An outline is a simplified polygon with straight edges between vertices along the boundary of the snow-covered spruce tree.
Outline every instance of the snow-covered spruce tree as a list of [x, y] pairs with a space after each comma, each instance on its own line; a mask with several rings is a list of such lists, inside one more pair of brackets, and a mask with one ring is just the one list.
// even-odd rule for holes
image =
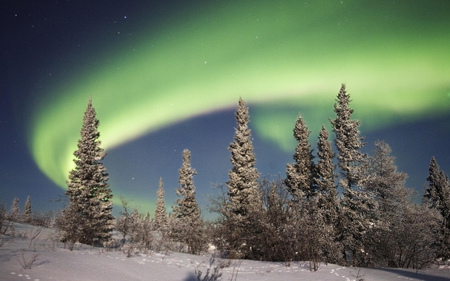
[[322, 128], [319, 134], [317, 145], [317, 152], [318, 160], [316, 166], [316, 176], [314, 179], [317, 190], [317, 199], [318, 211], [324, 223], [324, 234], [322, 248], [322, 256], [325, 261], [331, 263], [340, 263], [342, 250], [340, 244], [336, 240], [338, 216], [339, 216], [339, 205], [337, 189], [335, 182], [336, 175], [335, 172], [335, 166], [333, 163], [334, 154], [332, 150], [332, 146], [329, 140], [329, 135], [324, 125], [322, 125]]
[[297, 237], [297, 245], [301, 258], [311, 261], [310, 270], [317, 270], [318, 262], [321, 261], [321, 250], [324, 243], [325, 230], [326, 226], [321, 213], [318, 207], [318, 194], [316, 189], [315, 180], [316, 174], [312, 151], [309, 141], [310, 132], [304, 122], [300, 115], [296, 121], [293, 131], [293, 135], [297, 141], [296, 149], [293, 157], [296, 163], [291, 164], [287, 164], [286, 176], [285, 183], [293, 199], [291, 208], [293, 216], [290, 221], [295, 221], [295, 228], [297, 233], [292, 236]]
[[314, 181], [313, 180], [315, 167], [314, 166], [312, 151], [309, 143], [309, 139], [310, 132], [307, 127], [301, 116], [300, 115], [296, 121], [293, 131], [293, 134], [297, 142], [296, 150], [293, 156], [295, 163], [287, 164], [285, 183], [293, 198], [293, 200], [296, 204], [300, 204], [305, 197], [309, 198], [315, 195]]
[[140, 243], [143, 239], [143, 229], [144, 231], [143, 224], [143, 218], [141, 214], [139, 212], [137, 208], [134, 208], [133, 212], [129, 215], [130, 220], [129, 229], [129, 235], [132, 243]]
[[108, 184], [108, 175], [102, 161], [106, 154], [100, 146], [101, 142], [98, 140], [100, 135], [98, 131], [99, 121], [96, 117], [96, 112], [92, 105], [92, 101], [90, 99], [84, 115], [81, 133], [81, 138], [78, 142], [78, 148], [74, 153], [75, 158], [74, 161], [76, 166], [69, 174], [68, 188], [66, 194], [69, 198], [69, 205], [63, 212], [63, 229], [64, 235], [63, 239], [72, 243], [77, 242], [89, 244], [93, 244], [96, 242], [105, 242], [111, 239], [111, 232], [114, 226], [114, 219], [112, 215], [112, 194]]
[[333, 163], [334, 154], [332, 150], [332, 146], [329, 140], [329, 134], [324, 125], [322, 125], [322, 128], [319, 134], [317, 146], [317, 150], [318, 161], [316, 165], [316, 172], [317, 176], [314, 179], [317, 189], [317, 193], [321, 195], [318, 202], [319, 208], [323, 210], [325, 223], [334, 227], [336, 225], [339, 208], [339, 204], [337, 192], [337, 187], [335, 184], [336, 173], [335, 175], [335, 166]]
[[231, 152], [231, 162], [233, 166], [229, 173], [229, 179], [227, 182], [229, 204], [227, 205], [229, 213], [237, 216], [246, 217], [251, 209], [258, 210], [262, 207], [261, 195], [259, 191], [258, 183], [258, 179], [260, 175], [255, 166], [256, 159], [253, 150], [253, 145], [251, 139], [251, 130], [247, 127], [250, 120], [248, 108], [243, 100], [240, 98], [237, 110], [235, 114], [237, 125], [235, 132], [234, 141], [230, 144], [229, 149]]
[[340, 240], [344, 248], [343, 254], [346, 262], [355, 265], [364, 265], [367, 253], [364, 249], [364, 238], [366, 232], [373, 224], [373, 211], [375, 207], [372, 195], [359, 184], [361, 177], [363, 164], [367, 156], [360, 151], [364, 145], [359, 129], [360, 121], [351, 119], [354, 110], [349, 107], [350, 100], [350, 96], [346, 91], [345, 85], [343, 83], [338, 94], [334, 108], [336, 115], [335, 121], [330, 119], [335, 135], [335, 144], [338, 151], [337, 156], [338, 164], [340, 168], [340, 178], [339, 183], [343, 190], [342, 197], [340, 201], [341, 206], [340, 211], [338, 232]]
[[176, 193], [180, 198], [177, 199], [175, 207], [173, 205], [173, 211], [176, 221], [172, 230], [174, 239], [178, 241], [186, 244], [188, 252], [194, 254], [200, 254], [204, 247], [204, 241], [203, 237], [204, 233], [203, 223], [200, 210], [196, 200], [195, 185], [194, 187], [193, 176], [197, 174], [195, 169], [191, 168], [191, 163], [190, 158], [191, 154], [189, 150], [185, 149], [183, 152], [183, 162], [182, 166], [179, 170], [179, 183], [180, 187], [176, 189]]
[[18, 222], [20, 220], [20, 216], [19, 199], [16, 197], [15, 197], [12, 204], [9, 215], [9, 220], [12, 221]]
[[237, 110], [235, 114], [237, 125], [235, 132], [234, 141], [230, 144], [229, 149], [231, 156], [230, 160], [232, 164], [232, 168], [229, 172], [229, 179], [226, 183], [228, 192], [227, 193], [228, 197], [226, 202], [222, 209], [222, 214], [224, 218], [222, 229], [223, 240], [226, 241], [227, 248], [222, 250], [228, 251], [233, 258], [247, 258], [251, 259], [259, 256], [261, 245], [257, 245], [259, 240], [258, 237], [262, 231], [258, 224], [263, 216], [262, 199], [262, 195], [259, 188], [258, 179], [260, 175], [255, 166], [256, 159], [253, 150], [251, 131], [248, 126], [250, 119], [248, 108], [243, 100], [240, 97]]
[[24, 211], [23, 218], [23, 222], [28, 223], [30, 223], [32, 219], [32, 209], [30, 196], [28, 196], [26, 201]]
[[432, 157], [429, 167], [429, 175], [427, 178], [428, 184], [425, 188], [423, 196], [423, 200], [429, 208], [437, 210], [440, 214], [442, 218], [442, 224], [439, 237], [435, 247], [438, 248], [438, 257], [448, 259], [450, 256], [450, 184], [449, 179], [440, 168], [435, 158]]
[[157, 191], [157, 198], [155, 214], [155, 225], [156, 229], [163, 229], [167, 226], [166, 211], [164, 199], [164, 195], [165, 195], [164, 191], [164, 187], [162, 178], [160, 178], [159, 183], [159, 187]]
[[425, 189], [423, 197], [425, 202], [429, 204], [431, 208], [437, 209], [442, 215], [444, 220], [450, 229], [450, 190], [449, 179], [445, 174], [440, 168], [435, 158], [432, 156], [429, 167], [429, 175], [427, 178], [428, 184]]
[[5, 204], [4, 204], [0, 202], [0, 234], [5, 234], [5, 233], [8, 228], [8, 226], [5, 226], [4, 228], [4, 221], [8, 219], [7, 217], [7, 213]]

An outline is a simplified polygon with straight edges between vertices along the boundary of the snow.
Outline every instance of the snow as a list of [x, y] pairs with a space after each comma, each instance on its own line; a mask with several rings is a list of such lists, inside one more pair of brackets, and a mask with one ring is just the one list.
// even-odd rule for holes
[[[73, 251], [63, 248], [62, 243], [55, 243], [50, 237], [54, 230], [43, 229], [37, 238], [30, 243], [30, 235], [37, 232], [37, 228], [26, 224], [15, 224], [15, 237], [0, 235], [0, 280], [5, 281], [31, 280], [36, 281], [58, 280], [63, 281], [101, 281], [105, 280], [112, 281], [154, 280], [163, 281], [196, 281], [195, 269], [199, 269], [204, 273], [209, 266], [210, 255], [198, 256], [174, 252], [164, 253], [135, 254], [128, 258], [120, 251], [109, 252], [101, 248], [95, 248], [84, 245], [76, 245]], [[229, 266], [223, 269], [223, 281], [231, 280], [233, 272], [238, 270], [237, 280], [241, 281], [252, 280], [264, 281], [275, 280], [321, 280], [342, 281], [357, 280], [362, 278], [366, 281], [393, 280], [415, 280], [450, 281], [450, 269], [444, 268], [422, 270], [418, 272], [411, 270], [383, 268], [378, 269], [356, 268], [348, 268], [331, 264], [321, 264], [318, 272], [310, 272], [308, 262], [292, 262], [289, 267], [282, 263], [251, 261], [246, 260], [240, 261], [233, 260]], [[30, 268], [23, 271], [21, 262], [28, 261], [36, 253], [40, 254]]]

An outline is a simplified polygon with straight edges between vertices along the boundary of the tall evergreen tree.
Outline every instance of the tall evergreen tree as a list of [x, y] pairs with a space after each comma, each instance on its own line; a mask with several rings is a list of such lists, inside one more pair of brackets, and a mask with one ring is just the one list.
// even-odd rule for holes
[[437, 210], [440, 214], [442, 218], [442, 222], [438, 236], [438, 240], [435, 246], [438, 251], [438, 257], [448, 259], [450, 256], [450, 184], [449, 179], [440, 168], [435, 158], [433, 156], [429, 166], [429, 175], [427, 178], [428, 184], [425, 189], [423, 197], [424, 201], [429, 207], [429, 208]]
[[252, 142], [251, 131], [248, 126], [250, 120], [249, 111], [244, 101], [240, 98], [235, 116], [237, 123], [235, 130], [234, 141], [230, 144], [229, 149], [231, 156], [232, 169], [228, 172], [229, 178], [226, 184], [228, 198], [220, 210], [224, 220], [220, 231], [222, 236], [221, 240], [225, 242], [223, 250], [228, 251], [233, 258], [254, 258], [260, 255], [261, 245], [258, 238], [263, 230], [260, 224], [263, 207], [262, 196], [258, 180], [260, 175], [255, 166], [256, 161]]
[[332, 146], [329, 140], [329, 135], [324, 125], [323, 124], [319, 136], [317, 146], [318, 152], [317, 150], [318, 161], [316, 165], [316, 170], [317, 176], [314, 180], [317, 187], [317, 190], [320, 195], [318, 205], [319, 203], [319, 208], [323, 210], [325, 222], [329, 225], [335, 226], [338, 215], [339, 204], [337, 192], [337, 188], [335, 184], [335, 166], [333, 163], [334, 154], [332, 150]]
[[437, 209], [442, 215], [446, 225], [448, 225], [450, 230], [450, 188], [448, 176], [441, 170], [435, 158], [432, 156], [429, 167], [429, 176], [427, 177], [428, 185], [425, 189], [424, 195], [423, 196], [425, 201], [429, 204], [431, 208]]
[[20, 213], [19, 200], [16, 196], [13, 201], [13, 203], [10, 210], [9, 219], [10, 221], [14, 221], [18, 222], [20, 219]]
[[336, 239], [337, 233], [337, 226], [339, 214], [339, 205], [337, 189], [335, 182], [335, 166], [333, 163], [334, 154], [332, 150], [332, 146], [329, 140], [329, 135], [324, 125], [322, 125], [322, 128], [319, 134], [317, 145], [317, 152], [318, 160], [316, 166], [316, 176], [314, 179], [317, 190], [317, 215], [318, 219], [322, 219], [324, 223], [316, 223], [322, 230], [323, 239], [321, 241], [321, 252], [323, 257], [326, 262], [335, 263], [340, 263], [342, 248], [340, 244]]
[[301, 116], [299, 116], [295, 124], [293, 132], [294, 136], [297, 141], [296, 150], [293, 157], [296, 163], [291, 164], [287, 164], [286, 176], [285, 183], [295, 202], [300, 203], [304, 196], [311, 197], [315, 195], [314, 171], [314, 165], [312, 151], [309, 142], [309, 138], [310, 132], [307, 127]]
[[240, 98], [237, 110], [235, 114], [237, 125], [235, 132], [234, 141], [230, 144], [229, 149], [231, 152], [231, 162], [233, 166], [229, 173], [229, 179], [227, 182], [229, 203], [228, 208], [231, 214], [239, 216], [246, 217], [251, 209], [261, 209], [262, 203], [258, 185], [258, 179], [260, 175], [255, 166], [256, 159], [253, 150], [251, 131], [248, 126], [250, 119], [248, 108], [242, 98]]
[[184, 242], [188, 247], [188, 252], [191, 253], [196, 254], [200, 253], [203, 247], [202, 243], [203, 239], [203, 224], [199, 207], [196, 200], [195, 192], [195, 188], [193, 180], [193, 176], [197, 174], [196, 170], [191, 167], [190, 158], [191, 154], [189, 150], [185, 149], [183, 152], [183, 162], [182, 166], [179, 170], [179, 183], [180, 187], [176, 190], [176, 194], [180, 197], [173, 208], [174, 214], [176, 220], [175, 237], [178, 241]]
[[112, 193], [109, 188], [108, 179], [108, 175], [102, 161], [106, 154], [100, 146], [101, 142], [99, 140], [100, 134], [98, 131], [99, 121], [96, 117], [96, 112], [92, 105], [92, 101], [90, 99], [84, 115], [81, 133], [81, 138], [78, 142], [78, 148], [74, 153], [75, 158], [74, 161], [76, 166], [69, 174], [68, 188], [65, 194], [70, 198], [69, 206], [65, 209], [63, 214], [64, 220], [67, 224], [66, 235], [65, 239], [70, 242], [74, 242], [78, 241], [82, 243], [92, 244], [96, 241], [101, 242], [108, 241], [111, 237], [111, 232], [114, 226], [114, 219], [112, 215]]
[[338, 94], [334, 108], [336, 115], [336, 120], [330, 120], [335, 134], [335, 144], [338, 151], [337, 158], [339, 166], [341, 170], [341, 176], [339, 183], [343, 190], [343, 196], [340, 202], [341, 206], [339, 220], [339, 227], [340, 239], [344, 247], [344, 259], [354, 265], [364, 265], [365, 261], [364, 244], [364, 235], [373, 223], [372, 219], [374, 206], [373, 197], [359, 184], [362, 174], [362, 167], [366, 157], [360, 150], [364, 145], [359, 129], [360, 121], [351, 119], [353, 112], [349, 105], [350, 101], [350, 96], [346, 91], [345, 85], [343, 83]]
[[346, 90], [345, 84], [342, 84], [341, 88], [337, 96], [336, 102], [334, 105], [334, 110], [336, 114], [336, 120], [330, 120], [335, 134], [335, 144], [338, 151], [337, 157], [339, 166], [341, 170], [342, 182], [343, 188], [347, 189], [351, 189], [356, 187], [360, 178], [360, 168], [366, 156], [360, 150], [365, 144], [361, 141], [365, 138], [360, 137], [359, 125], [360, 127], [360, 121], [351, 119], [353, 112], [349, 105], [350, 103], [350, 96]]
[[155, 214], [155, 225], [157, 229], [159, 229], [164, 228], [167, 224], [166, 215], [166, 211], [164, 199], [164, 195], [165, 195], [164, 191], [164, 187], [162, 178], [160, 178], [159, 183], [159, 187], [157, 191], [157, 198]]
[[30, 223], [32, 219], [32, 209], [30, 196], [28, 196], [26, 201], [25, 206], [23, 218], [23, 222], [28, 223]]

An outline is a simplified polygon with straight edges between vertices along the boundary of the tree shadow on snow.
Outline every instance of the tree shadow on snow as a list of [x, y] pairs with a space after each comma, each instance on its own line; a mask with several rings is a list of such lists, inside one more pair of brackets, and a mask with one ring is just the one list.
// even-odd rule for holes
[[198, 281], [197, 277], [192, 273], [188, 274], [188, 276], [181, 281]]
[[[396, 274], [397, 278], [402, 277], [410, 278], [413, 280], [439, 281], [450, 281], [450, 276], [450, 271], [446, 270], [429, 270], [416, 272], [403, 269], [389, 268], [371, 268], [371, 271], [372, 269], [375, 276], [376, 274], [377, 276], [376, 271], [381, 271], [388, 272], [392, 274]], [[447, 274], [449, 277], [443, 276], [438, 276], [443, 274]]]

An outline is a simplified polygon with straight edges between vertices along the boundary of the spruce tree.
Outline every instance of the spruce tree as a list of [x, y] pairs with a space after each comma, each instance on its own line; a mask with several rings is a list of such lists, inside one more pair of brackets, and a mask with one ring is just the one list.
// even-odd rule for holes
[[260, 175], [255, 166], [256, 161], [252, 141], [251, 131], [248, 126], [250, 120], [249, 111], [244, 101], [240, 98], [235, 116], [237, 123], [235, 130], [234, 140], [228, 148], [231, 153], [231, 158], [232, 168], [228, 174], [230, 179], [226, 182], [228, 198], [221, 209], [221, 213], [224, 219], [220, 232], [222, 237], [220, 239], [224, 241], [226, 246], [223, 250], [228, 251], [231, 257], [236, 258], [255, 258], [261, 255], [261, 244], [259, 238], [263, 231], [259, 225], [262, 221], [263, 212], [262, 193], [260, 190], [258, 180]]
[[440, 213], [442, 220], [441, 226], [439, 231], [438, 240], [435, 246], [437, 248], [438, 258], [448, 259], [450, 256], [450, 184], [449, 179], [440, 168], [435, 158], [432, 157], [429, 167], [429, 175], [427, 178], [428, 184], [425, 189], [423, 196], [424, 201], [430, 209], [435, 209]]
[[361, 141], [365, 138], [360, 137], [359, 125], [360, 127], [360, 121], [351, 119], [353, 112], [349, 105], [350, 103], [350, 95], [346, 92], [346, 88], [343, 83], [337, 97], [336, 102], [334, 105], [334, 110], [336, 114], [336, 120], [330, 120], [335, 134], [335, 144], [338, 151], [337, 157], [339, 166], [341, 170], [342, 182], [343, 188], [347, 189], [351, 189], [356, 187], [360, 178], [360, 168], [366, 156], [360, 150], [365, 144]]
[[182, 166], [179, 170], [179, 183], [180, 187], [176, 189], [176, 193], [180, 198], [177, 199], [176, 206], [173, 207], [174, 214], [176, 221], [176, 226], [174, 230], [174, 235], [176, 240], [183, 242], [187, 245], [189, 253], [195, 254], [199, 254], [203, 247], [203, 223], [201, 219], [201, 213], [196, 200], [195, 185], [194, 187], [193, 176], [197, 174], [196, 170], [191, 167], [190, 157], [191, 155], [189, 150], [185, 149], [183, 152], [183, 162]]
[[162, 178], [160, 178], [159, 183], [159, 187], [157, 191], [157, 198], [155, 214], [155, 227], [158, 229], [164, 228], [167, 224], [166, 217], [166, 211], [164, 199], [164, 195], [165, 195], [164, 191], [164, 187]]
[[32, 212], [31, 201], [30, 196], [28, 196], [26, 201], [25, 206], [23, 218], [23, 222], [28, 223], [30, 223], [32, 219]]
[[317, 190], [317, 199], [318, 217], [323, 220], [323, 225], [319, 224], [323, 229], [322, 233], [323, 235], [321, 250], [323, 257], [326, 262], [335, 263], [341, 262], [341, 254], [342, 248], [340, 244], [336, 239], [337, 233], [337, 226], [339, 214], [339, 205], [337, 189], [335, 182], [336, 175], [335, 172], [335, 166], [333, 163], [334, 154], [332, 150], [332, 146], [329, 140], [329, 135], [324, 125], [322, 125], [322, 128], [319, 134], [317, 145], [317, 152], [318, 160], [316, 166], [316, 176], [314, 180]]
[[312, 151], [309, 142], [309, 135], [311, 132], [306, 125], [301, 116], [300, 115], [295, 123], [294, 131], [294, 136], [297, 141], [297, 146], [293, 157], [296, 163], [286, 165], [286, 176], [285, 183], [295, 202], [301, 202], [304, 196], [311, 197], [315, 194], [313, 177], [314, 179], [314, 165]]
[[16, 196], [13, 200], [13, 203], [10, 210], [9, 219], [10, 221], [14, 221], [18, 222], [20, 219], [20, 215], [19, 200]]
[[262, 205], [260, 194], [258, 187], [258, 179], [260, 175], [255, 166], [256, 159], [253, 150], [251, 131], [248, 126], [250, 119], [248, 108], [243, 100], [240, 98], [237, 110], [235, 114], [237, 125], [235, 132], [234, 141], [230, 144], [229, 149], [231, 152], [231, 162], [233, 166], [229, 173], [229, 180], [227, 181], [229, 205], [228, 206], [229, 215], [233, 215], [246, 217], [251, 209], [256, 210], [261, 209]]
[[364, 234], [373, 223], [373, 215], [374, 203], [371, 194], [359, 184], [362, 174], [362, 169], [366, 156], [360, 150], [364, 145], [359, 129], [360, 121], [351, 119], [353, 112], [349, 105], [350, 101], [350, 96], [346, 91], [345, 85], [343, 83], [338, 94], [334, 108], [336, 115], [336, 120], [330, 120], [335, 134], [335, 144], [338, 151], [337, 158], [341, 176], [339, 183], [343, 190], [343, 196], [340, 202], [339, 231], [340, 239], [344, 247], [344, 257], [346, 261], [354, 265], [364, 265], [365, 261], [364, 244]]
[[335, 225], [337, 220], [339, 205], [337, 192], [337, 188], [335, 184], [335, 180], [336, 176], [335, 171], [335, 166], [333, 163], [334, 154], [332, 150], [332, 146], [329, 140], [329, 135], [324, 125], [322, 125], [322, 128], [319, 134], [317, 146], [317, 150], [318, 161], [316, 165], [316, 170], [317, 176], [314, 180], [317, 187], [317, 192], [321, 195], [319, 199], [319, 208], [324, 211], [324, 219], [328, 225]]
[[448, 176], [441, 170], [435, 158], [436, 157], [432, 157], [429, 167], [429, 175], [427, 178], [428, 184], [425, 189], [423, 197], [426, 203], [427, 202], [431, 208], [435, 208], [440, 212], [444, 219], [446, 223], [450, 225], [450, 188]]
[[76, 166], [69, 174], [68, 188], [66, 194], [69, 198], [69, 206], [64, 210], [63, 217], [66, 224], [65, 235], [65, 240], [72, 243], [78, 241], [81, 243], [92, 244], [97, 241], [102, 242], [108, 241], [111, 237], [111, 233], [114, 226], [114, 219], [112, 215], [112, 194], [108, 182], [108, 175], [102, 161], [106, 154], [100, 146], [101, 142], [99, 140], [100, 134], [98, 131], [99, 121], [96, 117], [96, 112], [92, 105], [92, 101], [90, 99], [84, 115], [81, 133], [81, 137], [78, 142], [78, 148], [74, 153], [75, 158], [74, 162]]

